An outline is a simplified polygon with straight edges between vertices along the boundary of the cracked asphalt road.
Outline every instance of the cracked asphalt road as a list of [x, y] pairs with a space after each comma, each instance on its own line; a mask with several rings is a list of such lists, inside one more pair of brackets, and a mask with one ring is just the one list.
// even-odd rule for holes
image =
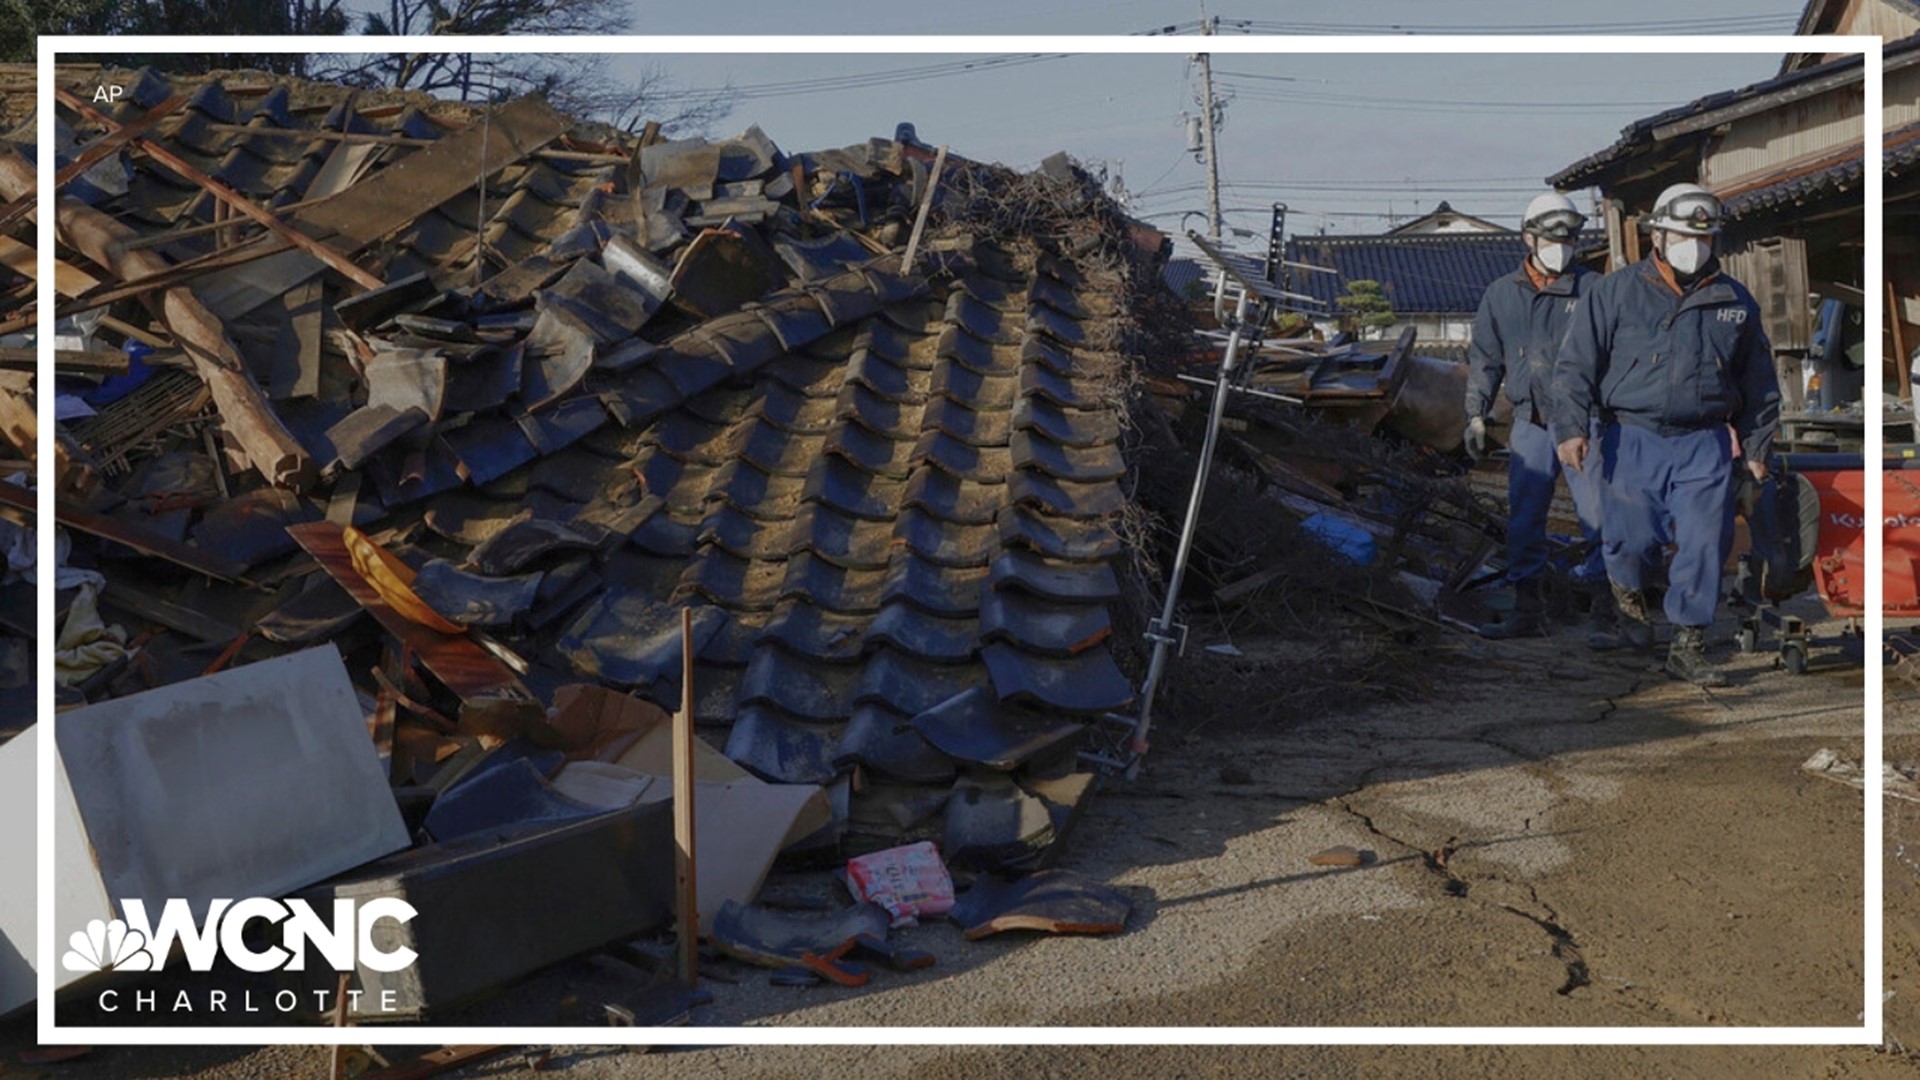
[[[1226, 717], [1168, 717], [1142, 779], [1106, 791], [1076, 836], [1065, 866], [1127, 888], [1137, 904], [1127, 934], [1109, 938], [991, 938], [968, 944], [946, 923], [904, 931], [904, 943], [938, 953], [938, 966], [906, 976], [880, 972], [866, 990], [774, 988], [764, 970], [723, 965], [703, 1025], [1854, 1025], [1863, 1006], [1861, 792], [1799, 769], [1822, 746], [1858, 758], [1862, 727], [1861, 670], [1831, 658], [1800, 679], [1772, 669], [1771, 657], [1735, 658], [1733, 686], [1709, 692], [1675, 683], [1640, 662], [1591, 654], [1566, 630], [1554, 639], [1494, 644], [1453, 637], [1427, 702], [1302, 716], [1283, 728], [1250, 729]], [[552, 1063], [570, 1076], [812, 1076], [839, 1067], [881, 1076], [967, 1076], [1014, 1067], [1045, 1075], [1098, 1076], [1151, 1061], [1186, 1075], [1425, 1076], [1466, 1070], [1477, 1076], [1920, 1076], [1896, 1040], [1889, 1048], [1742, 1048], [1108, 1049], [717, 1047], [651, 1055], [572, 1047]], [[322, 1075], [312, 1049], [99, 1051], [63, 1077]], [[451, 1022], [551, 1023], [567, 983], [558, 974], [529, 982]], [[1374, 852], [1360, 868], [1314, 867], [1308, 856], [1336, 843]], [[521, 1075], [512, 1056], [467, 1075]]]

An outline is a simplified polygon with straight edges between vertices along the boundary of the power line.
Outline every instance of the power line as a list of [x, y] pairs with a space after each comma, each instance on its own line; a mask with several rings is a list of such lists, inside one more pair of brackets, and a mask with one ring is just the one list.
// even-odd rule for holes
[[[1302, 191], [1348, 193], [1358, 196], [1402, 196], [1410, 194], [1445, 191], [1465, 195], [1497, 195], [1536, 192], [1544, 183], [1538, 178], [1529, 177], [1497, 184], [1471, 183], [1443, 179], [1433, 180], [1416, 179], [1374, 182], [1358, 181], [1222, 181], [1222, 188], [1245, 193]], [[1199, 183], [1189, 183], [1149, 189], [1134, 192], [1134, 198], [1147, 199], [1193, 194], [1203, 189]]]
[[694, 88], [655, 94], [655, 100], [666, 102], [706, 98], [718, 93], [728, 93], [738, 100], [794, 96], [868, 88], [990, 71], [1070, 58], [1077, 54], [1013, 54], [977, 57], [940, 63], [841, 75], [715, 88]]
[[[1334, 91], [1277, 87], [1249, 86], [1242, 89], [1249, 93], [1287, 95], [1291, 97], [1316, 98], [1330, 101], [1348, 101], [1374, 105], [1437, 104], [1491, 108], [1530, 107], [1560, 109], [1599, 109], [1662, 107], [1672, 104], [1667, 100], [1643, 100], [1596, 101], [1590, 98], [1570, 101], [1514, 100], [1464, 100], [1460, 99], [1393, 97], [1342, 93]], [[1222, 70], [1216, 73], [1227, 78], [1296, 83], [1303, 81], [1292, 77], [1248, 72]]]
[[1326, 34], [1337, 35], [1402, 34], [1682, 34], [1716, 34], [1796, 30], [1801, 15], [1797, 12], [1776, 14], [1688, 18], [1615, 23], [1481, 24], [1348, 23], [1317, 23], [1293, 21], [1221, 19], [1219, 29], [1249, 33]]
[[1603, 115], [1631, 111], [1657, 110], [1672, 107], [1672, 101], [1510, 101], [1391, 97], [1339, 94], [1317, 91], [1263, 87], [1229, 83], [1237, 96], [1256, 101], [1410, 113], [1458, 112], [1519, 114], [1532, 113], [1564, 115], [1574, 113]]

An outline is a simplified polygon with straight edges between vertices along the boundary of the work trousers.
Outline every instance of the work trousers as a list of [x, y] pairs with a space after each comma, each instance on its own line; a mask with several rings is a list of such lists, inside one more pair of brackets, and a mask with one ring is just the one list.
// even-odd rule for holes
[[[1518, 583], [1537, 575], [1548, 562], [1549, 550], [1546, 527], [1556, 480], [1563, 473], [1551, 431], [1516, 415], [1509, 439], [1508, 581]], [[1574, 579], [1584, 582], [1598, 581], [1606, 575], [1602, 550], [1603, 484], [1599, 470], [1590, 468], [1580, 472], [1566, 471], [1567, 483], [1584, 537], [1590, 544], [1588, 557], [1573, 572]]]
[[1702, 627], [1712, 624], [1718, 600], [1722, 572], [1732, 543], [1732, 457], [1729, 433], [1724, 425], [1667, 436], [1631, 424], [1607, 424], [1600, 440], [1605, 493], [1605, 561], [1609, 578], [1620, 587], [1636, 590], [1644, 587], [1646, 569], [1660, 562], [1661, 549], [1670, 540], [1675, 549], [1668, 573], [1665, 614], [1672, 625]]

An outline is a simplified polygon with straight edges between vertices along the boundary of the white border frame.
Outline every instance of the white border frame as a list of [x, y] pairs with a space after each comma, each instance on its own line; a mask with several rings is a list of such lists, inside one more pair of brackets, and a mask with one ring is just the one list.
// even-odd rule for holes
[[[40, 639], [38, 777], [38, 1039], [42, 1044], [159, 1045], [576, 1044], [586, 1037], [596, 1044], [947, 1045], [1250, 1045], [1879, 1045], [1883, 1040], [1883, 942], [1882, 649], [1882, 528], [1869, 528], [1866, 540], [1867, 661], [1864, 676], [1865, 835], [1863, 885], [1867, 899], [1862, 1024], [1857, 1027], [842, 1027], [782, 1026], [644, 1028], [379, 1026], [60, 1027], [54, 1021], [53, 843], [55, 750], [53, 680], [55, 528], [52, 472], [54, 424], [39, 427], [37, 634]], [[1812, 51], [1864, 55], [1863, 195], [1865, 228], [1864, 307], [1867, 356], [1880, 357], [1883, 314], [1883, 51], [1880, 37], [1771, 35], [1706, 37], [1588, 36], [1127, 37], [1123, 36], [935, 36], [301, 37], [153, 37], [50, 36], [38, 38], [38, 176], [42, 195], [54, 189], [54, 61], [60, 53], [373, 53], [393, 51], [598, 54], [954, 54], [1052, 52], [1098, 55], [1214, 54], [1780, 54]], [[38, 311], [53, 312], [54, 214], [40, 213]], [[1885, 444], [1878, 411], [1880, 379], [1869, 379], [1865, 456], [1870, 474], [1878, 479]], [[43, 405], [53, 399], [54, 337], [48, 328], [39, 335], [37, 394]], [[1865, 517], [1874, 524], [1883, 521], [1882, 484], [1873, 481], [1865, 491]]]

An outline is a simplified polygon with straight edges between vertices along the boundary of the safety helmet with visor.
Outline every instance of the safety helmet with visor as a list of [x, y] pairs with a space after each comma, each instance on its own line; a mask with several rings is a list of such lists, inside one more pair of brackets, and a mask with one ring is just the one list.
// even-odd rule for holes
[[1527, 206], [1522, 225], [1522, 231], [1556, 242], [1569, 242], [1575, 240], [1587, 219], [1575, 207], [1570, 198], [1560, 192], [1548, 192], [1535, 197]]
[[1723, 211], [1721, 201], [1709, 191], [1697, 184], [1682, 183], [1670, 186], [1661, 193], [1648, 220], [1648, 228], [1694, 236], [1712, 236], [1720, 231]]

